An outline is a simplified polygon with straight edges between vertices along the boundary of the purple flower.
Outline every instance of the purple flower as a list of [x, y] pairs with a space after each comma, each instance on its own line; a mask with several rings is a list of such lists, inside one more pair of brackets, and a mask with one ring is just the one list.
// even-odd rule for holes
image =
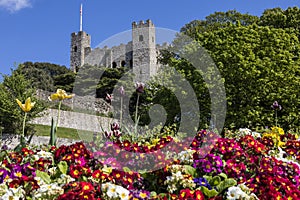
[[212, 189], [210, 185], [206, 179], [202, 177], [198, 178], [196, 178], [194, 179], [194, 183], [198, 184], [196, 185], [207, 187], [210, 191]]
[[136, 85], [136, 92], [139, 93], [143, 93], [144, 92], [145, 84], [141, 82], [136, 82], [135, 87]]
[[209, 173], [213, 171], [213, 167], [211, 162], [207, 160], [205, 160], [202, 164], [202, 169], [204, 172]]
[[107, 103], [111, 104], [113, 98], [112, 94], [107, 94], [105, 99]]
[[146, 190], [132, 190], [130, 193], [133, 199], [145, 200], [150, 198], [150, 192]]
[[113, 122], [111, 125], [111, 129], [112, 131], [119, 130], [120, 129], [120, 125], [116, 122]]
[[112, 136], [113, 132], [111, 131], [105, 131], [104, 134], [106, 138], [110, 138]]
[[4, 169], [0, 169], [0, 184], [2, 184], [3, 183], [5, 179], [9, 177], [9, 175], [8, 171], [7, 171]]
[[271, 107], [273, 108], [271, 109], [277, 110], [281, 110], [282, 109], [281, 105], [278, 105], [280, 104], [276, 101], [274, 101], [274, 102]]
[[113, 133], [113, 134], [115, 137], [119, 137], [123, 134], [118, 130], [114, 130]]
[[13, 166], [13, 167], [11, 171], [10, 178], [15, 179], [13, 178], [18, 178], [22, 177], [22, 167], [20, 165], [17, 165]]

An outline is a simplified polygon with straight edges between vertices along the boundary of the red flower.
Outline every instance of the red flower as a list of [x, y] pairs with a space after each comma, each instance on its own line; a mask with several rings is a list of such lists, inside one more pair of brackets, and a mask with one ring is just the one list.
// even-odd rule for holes
[[96, 179], [99, 179], [102, 173], [100, 170], [96, 170], [92, 173], [92, 177]]
[[79, 178], [82, 174], [81, 167], [77, 165], [71, 165], [70, 168], [70, 176], [73, 178]]
[[200, 190], [196, 190], [195, 193], [195, 199], [198, 200], [204, 200], [205, 198], [203, 194]]

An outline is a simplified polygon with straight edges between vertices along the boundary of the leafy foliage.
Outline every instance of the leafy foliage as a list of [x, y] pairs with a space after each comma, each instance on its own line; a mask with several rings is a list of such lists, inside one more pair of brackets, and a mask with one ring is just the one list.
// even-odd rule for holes
[[45, 63], [36, 62], [34, 63], [30, 62], [26, 62], [22, 64], [15, 70], [20, 73], [24, 74], [24, 76], [32, 82], [33, 86], [39, 89], [45, 90], [48, 91], [53, 91], [58, 88], [61, 87], [65, 88], [68, 92], [72, 91], [73, 83], [75, 78], [75, 74], [64, 66], [56, 65], [57, 64]]
[[[278, 113], [279, 123], [283, 128], [294, 128], [300, 126], [298, 113], [299, 107], [299, 76], [300, 70], [299, 66], [300, 62], [299, 57], [300, 53], [298, 36], [299, 34], [295, 28], [286, 28], [292, 26], [293, 22], [287, 23], [281, 27], [263, 26], [256, 25], [257, 18], [247, 15], [248, 23], [239, 23], [244, 20], [245, 16], [234, 12], [227, 12], [225, 13], [216, 13], [207, 17], [205, 21], [192, 22], [182, 28], [182, 32], [194, 39], [203, 47], [207, 50], [219, 69], [226, 89], [227, 107], [226, 127], [247, 127], [266, 126], [274, 123], [274, 113], [271, 107], [272, 103], [276, 100], [280, 102], [284, 109]], [[191, 82], [199, 100], [206, 94], [204, 90], [205, 85], [201, 77], [203, 74], [195, 73], [192, 67], [185, 59], [179, 58], [176, 53], [164, 53], [161, 61], [173, 67], [184, 75]], [[297, 21], [298, 17], [298, 8], [291, 8], [282, 12], [287, 15], [287, 13], [295, 13], [288, 17], [292, 21]], [[272, 14], [280, 9], [275, 9], [275, 11], [266, 11], [260, 20], [264, 20], [266, 25], [271, 24], [271, 20], [267, 23], [266, 17], [267, 13]], [[209, 109], [209, 99], [207, 99], [200, 104]], [[182, 41], [179, 35], [173, 43], [175, 46]], [[227, 17], [230, 13], [234, 13], [231, 17]], [[202, 24], [210, 24], [206, 27]]]
[[[16, 102], [16, 98], [23, 101], [29, 97], [36, 103], [32, 111], [28, 113], [26, 121], [29, 121], [35, 117], [39, 116], [39, 115], [45, 108], [44, 104], [39, 100], [35, 98], [35, 90], [32, 86], [31, 82], [25, 78], [26, 77], [17, 71], [13, 71], [11, 76], [5, 75], [3, 77], [3, 83], [0, 84], [0, 122], [2, 127], [4, 127], [4, 133], [11, 133], [18, 134], [22, 132], [22, 124], [24, 112], [20, 109]], [[27, 134], [32, 131], [31, 126], [27, 124], [25, 128]]]
[[86, 95], [96, 95], [97, 98], [105, 98], [107, 94], [111, 94], [113, 91], [120, 78], [126, 73], [126, 68], [110, 68], [87, 65], [84, 65], [78, 73], [76, 79], [75, 92], [76, 94], [81, 96]]

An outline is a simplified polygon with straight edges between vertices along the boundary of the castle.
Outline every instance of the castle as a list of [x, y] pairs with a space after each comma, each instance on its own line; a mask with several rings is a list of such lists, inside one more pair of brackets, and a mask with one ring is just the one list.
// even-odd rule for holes
[[88, 64], [96, 66], [103, 66], [112, 68], [125, 67], [132, 69], [135, 76], [135, 81], [146, 82], [152, 76], [156, 74], [159, 68], [159, 65], [157, 61], [157, 57], [160, 49], [164, 48], [166, 44], [162, 46], [156, 44], [156, 34], [155, 27], [152, 21], [148, 19], [146, 22], [142, 21], [138, 23], [134, 22], [132, 24], [132, 40], [126, 44], [122, 44], [109, 48], [108, 47], [91, 49], [91, 36], [81, 29], [79, 32], [71, 34], [71, 43], [70, 68], [76, 73], [84, 64]]

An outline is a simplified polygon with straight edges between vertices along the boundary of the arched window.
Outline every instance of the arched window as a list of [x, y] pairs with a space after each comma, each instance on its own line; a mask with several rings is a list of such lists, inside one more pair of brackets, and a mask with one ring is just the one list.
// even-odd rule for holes
[[74, 47], [74, 52], [77, 52], [77, 46]]
[[126, 62], [124, 61], [125, 60], [121, 61], [121, 66], [124, 67], [126, 66]]
[[143, 41], [143, 35], [139, 35], [139, 40], [140, 42]]
[[112, 63], [112, 68], [116, 68], [117, 67], [117, 63], [115, 62]]

